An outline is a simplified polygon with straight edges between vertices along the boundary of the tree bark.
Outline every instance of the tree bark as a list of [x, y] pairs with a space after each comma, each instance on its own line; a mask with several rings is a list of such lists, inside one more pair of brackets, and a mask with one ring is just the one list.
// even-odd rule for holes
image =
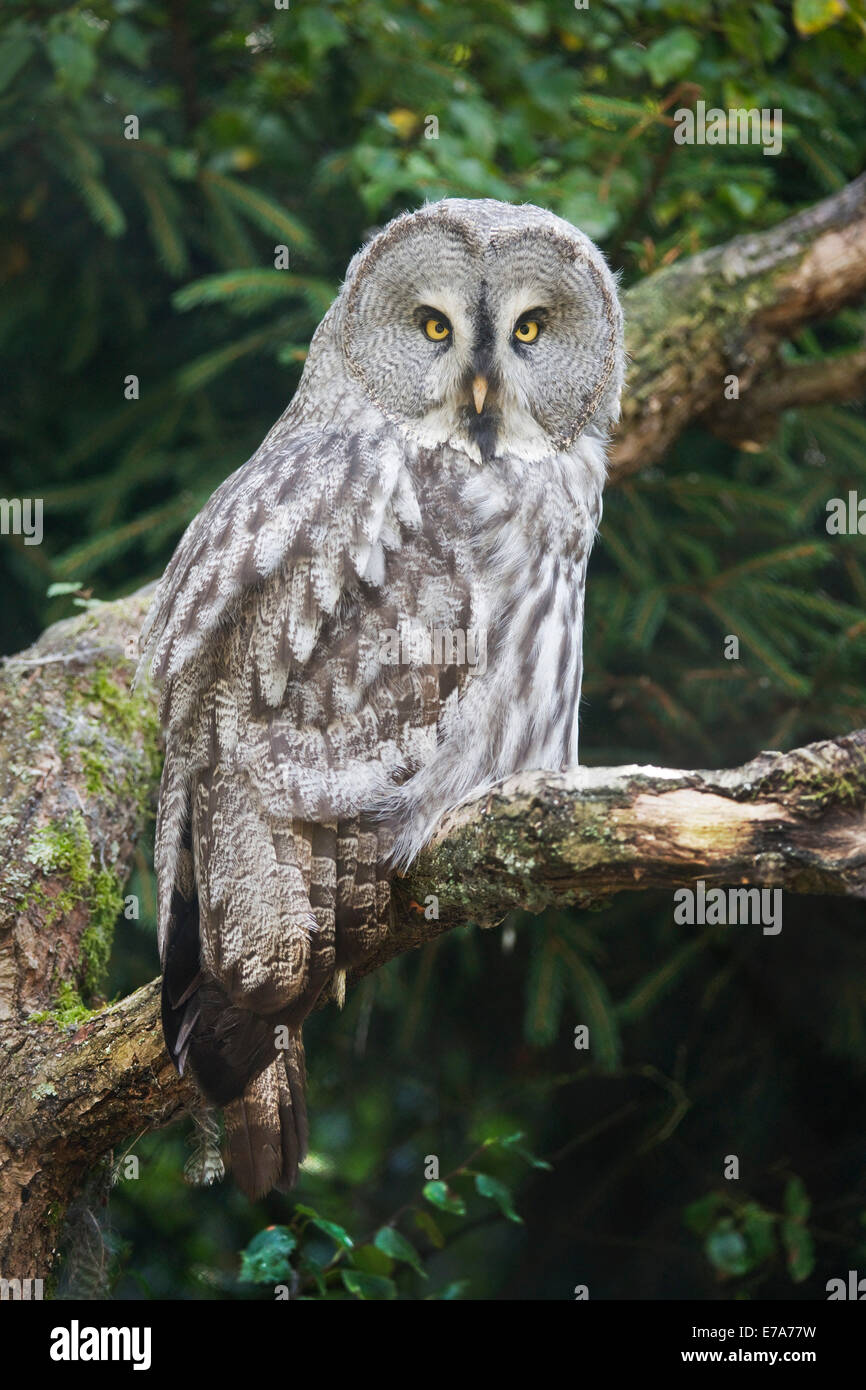
[[[866, 290], [866, 174], [846, 188], [767, 231], [750, 233], [655, 273], [625, 294], [626, 344], [631, 361], [623, 403], [623, 416], [612, 453], [611, 479], [618, 481], [659, 460], [685, 427], [696, 421], [745, 447], [767, 441], [764, 416], [758, 437], [754, 435], [755, 413], [748, 408], [751, 390], [759, 394], [779, 373], [778, 346], [808, 322], [823, 318], [862, 298]], [[848, 377], [827, 388], [820, 400], [850, 400], [853, 385]], [[731, 402], [725, 398], [726, 378], [736, 376], [739, 398]], [[773, 418], [791, 403], [781, 400]], [[862, 381], [853, 390], [862, 395]]]
[[[156, 981], [113, 1006], [87, 1010], [81, 996], [97, 1002], [135, 846], [153, 811], [161, 755], [153, 691], [130, 692], [138, 634], [151, 594], [146, 590], [56, 625], [0, 671], [0, 793], [0, 1058], [0, 1277], [49, 1277], [65, 1211], [97, 1159], [133, 1131], [166, 1123], [195, 1100], [192, 1085], [177, 1078], [162, 1047]], [[359, 963], [356, 978], [461, 923], [493, 926], [515, 907], [538, 913], [549, 906], [586, 905], [623, 890], [729, 883], [866, 897], [866, 730], [786, 754], [766, 752], [740, 769], [713, 772], [631, 767], [520, 775], [454, 811], [407, 877], [395, 883], [396, 931]], [[624, 296], [632, 366], [613, 458], [613, 483], [660, 458], [684, 427], [694, 421], [747, 444], [771, 428], [780, 411], [793, 404], [848, 397], [863, 387], [862, 352], [840, 368], [800, 369], [802, 389], [776, 367], [777, 345], [804, 323], [852, 302], [866, 291], [866, 177], [771, 231], [744, 237], [660, 272]], [[725, 402], [724, 377], [739, 376], [740, 402]]]

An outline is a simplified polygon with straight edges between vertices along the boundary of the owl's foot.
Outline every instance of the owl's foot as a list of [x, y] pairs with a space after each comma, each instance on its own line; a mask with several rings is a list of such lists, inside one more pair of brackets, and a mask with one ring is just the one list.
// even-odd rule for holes
[[347, 972], [344, 968], [336, 971], [333, 978], [331, 990], [332, 996], [337, 1004], [338, 1008], [342, 1010], [344, 1006], [346, 993], [346, 982]]
[[189, 1141], [192, 1151], [184, 1166], [184, 1176], [187, 1182], [195, 1186], [209, 1186], [224, 1178], [225, 1169], [221, 1152], [219, 1115], [217, 1110], [209, 1106], [191, 1111], [194, 1129]]

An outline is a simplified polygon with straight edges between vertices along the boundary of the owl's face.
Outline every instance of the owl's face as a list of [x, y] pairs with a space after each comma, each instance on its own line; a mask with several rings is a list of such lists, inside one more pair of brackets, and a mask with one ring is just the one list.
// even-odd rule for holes
[[505, 451], [513, 456], [535, 458], [568, 448], [591, 421], [602, 428], [617, 416], [623, 364], [621, 316], [614, 281], [595, 245], [574, 227], [540, 208], [480, 200], [447, 200], [396, 219], [351, 262], [342, 296], [342, 351], [349, 370], [380, 409], [425, 444], [451, 443], [484, 462]]

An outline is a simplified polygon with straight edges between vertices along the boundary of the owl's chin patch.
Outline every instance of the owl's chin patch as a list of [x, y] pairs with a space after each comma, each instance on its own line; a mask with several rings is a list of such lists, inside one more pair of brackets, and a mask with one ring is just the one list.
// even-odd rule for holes
[[501, 412], [486, 409], [479, 414], [467, 409], [460, 422], [470, 442], [476, 446], [483, 462], [489, 462], [494, 458], [502, 421]]
[[435, 449], [444, 445], [456, 450], [473, 461], [488, 463], [496, 456], [497, 446], [508, 435], [501, 409], [486, 409], [480, 414], [465, 406], [439, 407], [419, 420], [406, 422], [407, 433], [424, 448]]

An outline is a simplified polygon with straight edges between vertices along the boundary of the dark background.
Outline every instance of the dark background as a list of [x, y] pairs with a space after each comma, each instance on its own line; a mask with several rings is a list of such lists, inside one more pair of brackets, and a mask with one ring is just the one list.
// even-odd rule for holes
[[[541, 202], [597, 238], [626, 286], [672, 260], [777, 221], [842, 186], [865, 165], [866, 12], [862, 3], [593, 3], [424, 0], [294, 0], [286, 12], [261, 3], [6, 3], [0, 22], [0, 318], [2, 495], [45, 498], [44, 545], [0, 539], [0, 651], [15, 651], [78, 604], [121, 595], [158, 576], [182, 530], [220, 481], [254, 450], [295, 389], [309, 338], [359, 241], [395, 213], [447, 194]], [[312, 1268], [335, 1248], [295, 1203], [342, 1224], [368, 1252], [355, 1260], [368, 1296], [569, 1299], [579, 1283], [595, 1298], [823, 1298], [825, 1280], [865, 1266], [866, 952], [862, 906], [786, 897], [780, 937], [744, 925], [710, 932], [673, 925], [671, 895], [622, 895], [599, 911], [514, 920], [515, 933], [463, 929], [379, 973], [307, 1027], [314, 1156], [295, 1194], [252, 1206], [229, 1184], [199, 1192], [184, 1184], [182, 1129], [129, 1136], [140, 1177], [120, 1179], [101, 1217], [109, 1259], [104, 1269], [76, 1271], [77, 1289], [123, 1298], [273, 1297], [279, 1253], [256, 1282], [238, 1282], [238, 1252], [268, 1224], [291, 1228], [302, 1291], [317, 1293]], [[866, 568], [862, 537], [828, 537], [826, 500], [865, 486], [866, 421], [854, 407], [790, 412], [765, 451], [742, 453], [697, 430], [683, 436], [664, 463], [610, 491], [589, 577], [583, 755], [586, 762], [720, 766], [864, 725]], [[709, 106], [783, 109], [784, 148], [675, 146], [671, 112], [702, 97]], [[438, 1212], [420, 1197], [426, 1154], [458, 1169], [483, 1139], [518, 1132], [553, 1168], [531, 1168], [509, 1145], [492, 1144], [473, 1162], [509, 1190], [522, 1224], [457, 1176], [466, 1213]], [[157, 970], [148, 846], [133, 881], [144, 915], [119, 925], [108, 993], [126, 993]], [[809, 361], [863, 342], [864, 312], [850, 310], [787, 347], [790, 361]], [[420, 1251], [428, 1280], [366, 1239], [407, 1202], [398, 1227]], [[591, 1024], [592, 1052], [574, 1050], [575, 1025]], [[740, 661], [722, 659], [725, 634], [740, 636]], [[740, 1181], [722, 1179], [727, 1154], [740, 1156]], [[124, 400], [126, 375], [140, 377], [140, 400]], [[274, 270], [275, 246], [289, 247], [290, 269]], [[128, 115], [139, 118], [139, 139], [123, 138]], [[328, 1275], [329, 1296], [350, 1296], [343, 1282]], [[428, 115], [439, 119], [438, 140], [424, 138]]]

